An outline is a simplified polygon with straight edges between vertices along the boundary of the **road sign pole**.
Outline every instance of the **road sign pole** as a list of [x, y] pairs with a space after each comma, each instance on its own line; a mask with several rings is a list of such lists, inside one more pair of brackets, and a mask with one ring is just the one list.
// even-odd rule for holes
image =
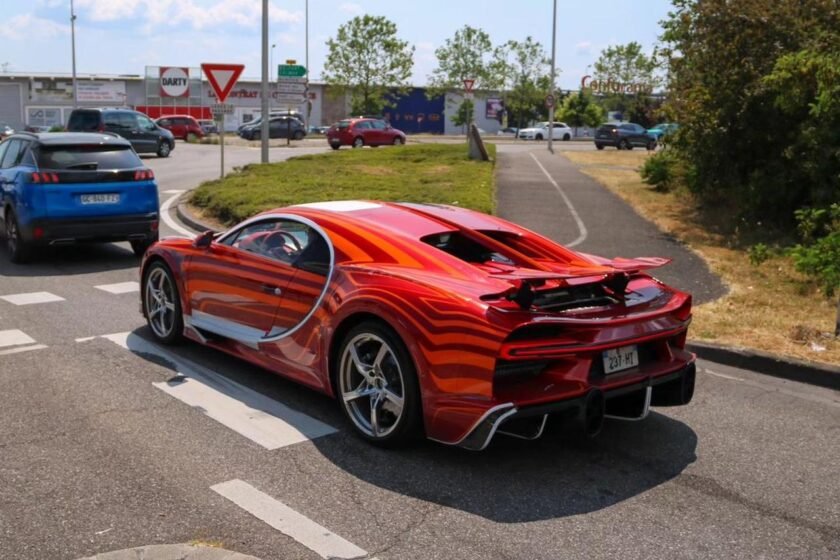
[[288, 112], [287, 123], [287, 147], [290, 146], [291, 132], [291, 114], [292, 106], [288, 104], [287, 108]]
[[223, 115], [220, 124], [220, 179], [224, 179], [224, 117]]
[[[551, 74], [550, 78], [551, 90], [549, 94], [553, 96], [555, 89], [555, 72], [556, 34], [556, 19], [557, 1], [554, 0], [553, 5], [552, 34], [552, 46], [551, 69]], [[549, 109], [548, 152], [554, 153], [553, 146], [553, 135], [554, 113], [554, 103]]]
[[268, 0], [263, 0], [262, 5], [262, 51], [261, 104], [261, 113], [262, 117], [261, 126], [261, 163], [268, 163], [269, 157], [268, 143], [270, 110], [269, 109], [269, 99], [268, 76], [269, 72], [268, 63], [268, 15], [269, 5]]

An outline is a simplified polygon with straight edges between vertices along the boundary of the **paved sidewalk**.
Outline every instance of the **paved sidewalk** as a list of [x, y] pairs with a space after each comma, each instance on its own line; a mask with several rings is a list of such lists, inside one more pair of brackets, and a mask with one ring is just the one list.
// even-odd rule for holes
[[[672, 263], [651, 273], [666, 283], [693, 294], [695, 304], [718, 299], [728, 291], [719, 278], [710, 271], [702, 259], [686, 247], [637, 214], [633, 208], [596, 181], [578, 170], [563, 154], [552, 155], [544, 149], [513, 151], [500, 148], [497, 153], [497, 195], [499, 216], [534, 230], [562, 244], [578, 243], [571, 248], [575, 250], [607, 257], [629, 257], [652, 256], [672, 258]], [[573, 208], [585, 230], [585, 235], [574, 216]], [[541, 165], [558, 186], [553, 184], [539, 166]], [[571, 207], [566, 202], [560, 191], [565, 194]]]

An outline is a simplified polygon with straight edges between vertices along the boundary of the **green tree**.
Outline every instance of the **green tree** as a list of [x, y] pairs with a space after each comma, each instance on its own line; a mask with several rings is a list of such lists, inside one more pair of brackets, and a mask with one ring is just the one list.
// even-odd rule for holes
[[329, 38], [326, 43], [329, 49], [324, 68], [323, 79], [337, 95], [350, 94], [352, 114], [379, 114], [390, 102], [394, 92], [407, 91], [413, 65], [414, 47], [397, 38], [397, 26], [385, 17], [365, 15], [356, 17], [339, 27], [336, 38]]
[[[462, 90], [466, 79], [474, 80], [474, 89], [497, 89], [501, 84], [501, 78], [493, 70], [493, 59], [494, 49], [489, 35], [482, 30], [467, 25], [456, 31], [453, 37], [446, 40], [444, 45], [435, 50], [438, 64], [429, 78], [430, 87], [428, 93], [432, 96], [441, 94], [449, 90]], [[467, 103], [472, 107], [473, 103], [466, 99], [460, 103], [458, 114], [463, 112]]]
[[[600, 56], [593, 66], [593, 79], [598, 81], [606, 91], [599, 95], [604, 106], [611, 110], [621, 111], [627, 119], [646, 126], [653, 124], [654, 111], [657, 107], [650, 97], [650, 93], [662, 84], [662, 79], [658, 74], [659, 64], [655, 56], [645, 54], [641, 45], [635, 41], [624, 45], [610, 46], [602, 51]], [[648, 90], [631, 93], [616, 91], [619, 84], [632, 84], [642, 86]]]
[[544, 99], [550, 88], [549, 78], [550, 62], [541, 44], [529, 36], [523, 41], [509, 41], [495, 50], [490, 70], [498, 81], [498, 85], [503, 89], [506, 108], [509, 112], [509, 122], [517, 124], [520, 128], [535, 120], [542, 118], [546, 111]]
[[605, 110], [593, 101], [591, 93], [583, 89], [581, 92], [572, 94], [565, 98], [562, 104], [558, 109], [556, 113], [558, 120], [562, 121], [574, 128], [577, 134], [577, 128], [582, 126], [591, 127], [596, 127], [604, 121], [605, 115]]

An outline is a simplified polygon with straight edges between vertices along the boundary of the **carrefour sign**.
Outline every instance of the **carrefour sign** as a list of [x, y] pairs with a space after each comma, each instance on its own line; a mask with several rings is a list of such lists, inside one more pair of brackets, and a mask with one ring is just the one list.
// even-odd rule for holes
[[160, 67], [160, 89], [161, 97], [189, 97], [189, 69], [181, 67]]
[[610, 93], [629, 94], [650, 94], [653, 90], [653, 86], [649, 84], [639, 83], [623, 83], [612, 79], [600, 80], [593, 80], [591, 75], [585, 75], [581, 81], [581, 89], [590, 89], [594, 92], [606, 94]]

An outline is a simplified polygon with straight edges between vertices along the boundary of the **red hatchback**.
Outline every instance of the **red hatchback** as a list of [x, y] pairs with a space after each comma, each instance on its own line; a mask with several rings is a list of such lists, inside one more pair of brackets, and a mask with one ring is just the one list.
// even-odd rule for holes
[[343, 145], [348, 145], [357, 148], [367, 145], [373, 147], [381, 145], [401, 145], [405, 143], [406, 137], [402, 131], [394, 128], [383, 120], [371, 118], [353, 118], [339, 121], [330, 127], [326, 134], [329, 145], [336, 150]]
[[157, 119], [156, 122], [160, 127], [170, 130], [175, 138], [189, 141], [193, 141], [204, 137], [205, 133], [201, 126], [194, 117], [187, 115], [169, 115]]

